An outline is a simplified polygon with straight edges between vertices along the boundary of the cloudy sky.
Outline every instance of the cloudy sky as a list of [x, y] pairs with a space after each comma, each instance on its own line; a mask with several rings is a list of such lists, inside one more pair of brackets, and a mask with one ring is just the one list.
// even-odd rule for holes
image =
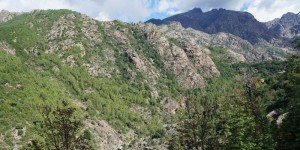
[[37, 9], [70, 9], [76, 11], [78, 11], [96, 19], [105, 21], [118, 19], [123, 21], [130, 22], [145, 21], [151, 18], [159, 18], [161, 19], [171, 15], [187, 11], [196, 7], [200, 8], [204, 11], [208, 11], [214, 8], [223, 8], [231, 10], [246, 11], [251, 13], [260, 21], [267, 21], [281, 17], [281, 15], [287, 12], [291, 12], [298, 13], [300, 10], [300, 4], [299, 0], [0, 0], [0, 10], [4, 9], [10, 11], [25, 12]]

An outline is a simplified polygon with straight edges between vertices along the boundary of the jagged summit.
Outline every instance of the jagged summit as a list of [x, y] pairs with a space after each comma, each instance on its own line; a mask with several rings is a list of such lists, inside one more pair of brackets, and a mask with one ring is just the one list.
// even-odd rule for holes
[[196, 7], [191, 10], [189, 11], [192, 13], [197, 13], [195, 14], [203, 13], [202, 9], [197, 7]]
[[212, 34], [222, 32], [230, 33], [240, 37], [247, 40], [252, 43], [257, 43], [259, 40], [261, 38], [269, 42], [272, 38], [272, 33], [269, 32], [266, 25], [256, 20], [253, 15], [247, 12], [242, 12], [223, 9], [222, 8], [218, 9], [213, 9], [210, 11], [203, 13], [199, 7], [184, 13], [179, 14], [166, 18], [162, 20], [154, 20], [152, 19], [146, 22], [151, 22], [158, 25], [167, 23], [171, 21], [178, 21], [186, 28], [190, 27], [197, 30], [203, 31], [207, 33]]
[[272, 32], [277, 36], [285, 38], [290, 38], [299, 37], [300, 35], [300, 16], [294, 13], [290, 12], [289, 12], [285, 14], [280, 18], [275, 19], [266, 23], [266, 24], [271, 32]]

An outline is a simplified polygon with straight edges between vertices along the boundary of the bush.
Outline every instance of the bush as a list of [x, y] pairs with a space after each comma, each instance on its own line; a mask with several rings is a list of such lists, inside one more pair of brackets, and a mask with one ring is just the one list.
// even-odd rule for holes
[[22, 131], [24, 130], [19, 129], [18, 132], [18, 136], [22, 136], [24, 132]]

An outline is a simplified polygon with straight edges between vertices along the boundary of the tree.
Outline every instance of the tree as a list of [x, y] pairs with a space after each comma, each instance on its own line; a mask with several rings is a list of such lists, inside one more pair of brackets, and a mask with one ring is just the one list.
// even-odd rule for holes
[[179, 135], [180, 145], [174, 142], [171, 144], [177, 144], [177, 147], [171, 147], [174, 149], [178, 149], [178, 147], [188, 149], [204, 150], [209, 149], [217, 149], [222, 147], [221, 137], [222, 135], [221, 131], [223, 119], [223, 117], [219, 115], [221, 114], [221, 110], [219, 106], [222, 105], [220, 101], [214, 97], [212, 97], [206, 92], [196, 91], [191, 94], [189, 94], [189, 98], [186, 102], [185, 116], [184, 119], [183, 124], [179, 126], [178, 132], [179, 130]]
[[281, 109], [285, 110], [281, 114], [285, 113], [287, 114], [282, 123], [280, 126], [277, 126], [277, 130], [275, 131], [277, 136], [276, 139], [278, 143], [278, 149], [300, 149], [300, 129], [299, 125], [300, 119], [300, 91], [299, 93], [300, 85], [300, 56], [292, 56], [292, 57], [288, 59], [286, 72], [285, 72], [280, 80], [282, 87], [284, 90], [286, 94], [284, 97], [284, 101], [285, 100], [287, 105], [285, 106], [281, 105]]
[[295, 43], [296, 47], [296, 48], [300, 48], [300, 39], [297, 39], [292, 42]]
[[263, 78], [257, 77], [253, 74], [257, 73], [255, 69], [251, 68], [248, 68], [244, 75], [244, 99], [246, 99], [245, 104], [245, 109], [249, 116], [249, 117], [253, 118], [253, 126], [252, 130], [253, 130], [252, 134], [248, 135], [251, 136], [256, 140], [254, 140], [256, 148], [257, 149], [274, 149], [275, 143], [272, 136], [271, 131], [271, 124], [267, 117], [265, 116], [267, 116], [266, 112], [267, 108], [266, 104], [274, 100], [268, 98], [267, 94], [271, 91], [270, 90], [266, 84]]
[[93, 149], [89, 144], [89, 140], [91, 140], [91, 136], [88, 130], [85, 130], [80, 136], [83, 126], [83, 124], [81, 120], [75, 117], [74, 113], [75, 113], [76, 109], [71, 107], [57, 107], [54, 111], [48, 106], [45, 107], [43, 107], [42, 114], [43, 120], [41, 124], [41, 127], [39, 131], [40, 136], [45, 137], [45, 145], [42, 144], [37, 141], [33, 140], [31, 146], [34, 149], [46, 149], [63, 150], [67, 150], [82, 149], [80, 150], [89, 149]]
[[210, 144], [216, 143], [215, 133], [214, 130], [216, 125], [215, 118], [216, 120], [217, 110], [217, 106], [218, 108], [217, 102], [213, 100], [211, 102], [206, 95], [204, 95], [199, 98], [200, 99], [190, 100], [186, 102], [188, 120], [187, 118], [186, 122], [186, 126], [188, 130], [190, 130], [192, 137], [189, 137], [190, 140], [188, 144], [190, 148], [194, 148], [198, 149], [205, 150], [207, 146], [213, 146]]
[[183, 145], [185, 149], [209, 150], [214, 149], [274, 149], [274, 142], [272, 139], [272, 135], [270, 131], [270, 125], [266, 117], [265, 110], [266, 108], [260, 103], [266, 103], [262, 100], [266, 99], [264, 95], [267, 89], [263, 86], [262, 79], [253, 77], [249, 74], [244, 78], [241, 76], [236, 76], [232, 84], [223, 80], [220, 80], [214, 83], [210, 83], [205, 89], [194, 92], [188, 96], [189, 98], [186, 102], [186, 116], [183, 123], [179, 129], [179, 133], [181, 145], [172, 141], [178, 147], [171, 147], [175, 149]]

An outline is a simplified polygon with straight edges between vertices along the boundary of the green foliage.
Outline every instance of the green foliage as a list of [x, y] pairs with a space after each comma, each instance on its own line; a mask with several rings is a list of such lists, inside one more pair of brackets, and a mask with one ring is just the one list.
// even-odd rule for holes
[[28, 24], [30, 21], [31, 17], [25, 13], [25, 14], [15, 17], [14, 19], [2, 24], [0, 24], [0, 33], [1, 31], [0, 39], [1, 41], [5, 41], [9, 43], [11, 45], [18, 50], [35, 46], [39, 38], [43, 38], [35, 35], [37, 35], [37, 32], [35, 28], [30, 28], [30, 25]]
[[234, 69], [232, 61], [232, 58], [230, 58], [228, 53], [226, 49], [219, 47], [208, 47], [208, 48], [211, 52], [211, 54], [210, 55], [217, 68], [220, 72], [222, 77], [226, 78], [230, 78], [237, 74], [237, 71]]
[[149, 45], [146, 40], [146, 37], [139, 31], [135, 29], [133, 29], [133, 35], [134, 39], [132, 39], [133, 43], [132, 44], [137, 51], [138, 52], [141, 54], [143, 54], [146, 58], [150, 58], [154, 63], [155, 67], [160, 68], [158, 69], [164, 68], [164, 64], [162, 59], [160, 55], [156, 52], [156, 50]]
[[293, 41], [296, 46], [296, 48], [300, 48], [300, 39], [297, 39]]
[[276, 125], [274, 133], [276, 137], [276, 139], [278, 143], [278, 149], [298, 149], [300, 148], [300, 144], [299, 140], [300, 136], [300, 129], [299, 125], [300, 119], [300, 96], [299, 92], [300, 86], [300, 57], [298, 56], [293, 56], [288, 59], [287, 64], [286, 72], [280, 77], [278, 83], [279, 87], [283, 89], [286, 94], [285, 95], [281, 95], [281, 97], [285, 103], [279, 103], [283, 101], [278, 101], [277, 104], [277, 109], [282, 110], [280, 113], [288, 113], [280, 127]]
[[[25, 122], [29, 122], [32, 123], [40, 117], [39, 115], [31, 115], [33, 114], [37, 114], [38, 110], [38, 105], [43, 104], [47, 104], [51, 106], [55, 106], [57, 101], [56, 98], [61, 97], [65, 97], [67, 100], [68, 96], [62, 88], [61, 90], [61, 85], [57, 82], [53, 81], [48, 77], [44, 77], [40, 76], [35, 73], [28, 67], [17, 57], [12, 56], [6, 53], [2, 50], [0, 50], [0, 84], [1, 88], [0, 93], [1, 100], [0, 111], [1, 125], [1, 133], [5, 133], [11, 126], [19, 125], [15, 128], [22, 128], [25, 126]], [[30, 127], [28, 130], [31, 131]]]
[[171, 97], [175, 98], [180, 95], [181, 92], [183, 91], [180, 86], [175, 75], [169, 71], [165, 71], [165, 73], [160, 77], [158, 86], [160, 90], [159, 89], [160, 93], [159, 94], [164, 97]]
[[252, 64], [251, 67], [255, 68], [257, 71], [257, 76], [260, 76], [266, 78], [283, 71], [286, 69], [286, 63], [283, 61], [278, 60], [274, 60], [272, 61], [267, 61], [259, 63]]
[[67, 107], [66, 102], [64, 102], [65, 104], [64, 108], [57, 107], [56, 110], [52, 110], [51, 107], [45, 106], [42, 111], [42, 116], [43, 120], [41, 122], [41, 126], [38, 130], [38, 134], [43, 137], [45, 142], [42, 143], [36, 140], [31, 142], [28, 148], [39, 149], [53, 149], [57, 150], [66, 149], [66, 150], [71, 149], [92, 149], [88, 142], [91, 138], [86, 130], [81, 136], [79, 134], [83, 127], [83, 122], [75, 113], [76, 109], [71, 107]]
[[[187, 93], [189, 98], [186, 105], [187, 106], [186, 111], [185, 123], [179, 131], [180, 133], [178, 139], [180, 143], [179, 147], [185, 147], [185, 149], [265, 149], [274, 149], [276, 144], [271, 133], [271, 125], [266, 116], [266, 110], [270, 103], [272, 103], [272, 96], [266, 96], [268, 93], [268, 87], [260, 78], [252, 76], [251, 72], [247, 71], [243, 78], [239, 75], [238, 75], [231, 79], [225, 78], [214, 78], [209, 81], [207, 87], [203, 89], [198, 89], [191, 93]], [[173, 141], [171, 147], [178, 147], [178, 142]]]
[[23, 130], [18, 130], [18, 136], [23, 136], [24, 133]]

